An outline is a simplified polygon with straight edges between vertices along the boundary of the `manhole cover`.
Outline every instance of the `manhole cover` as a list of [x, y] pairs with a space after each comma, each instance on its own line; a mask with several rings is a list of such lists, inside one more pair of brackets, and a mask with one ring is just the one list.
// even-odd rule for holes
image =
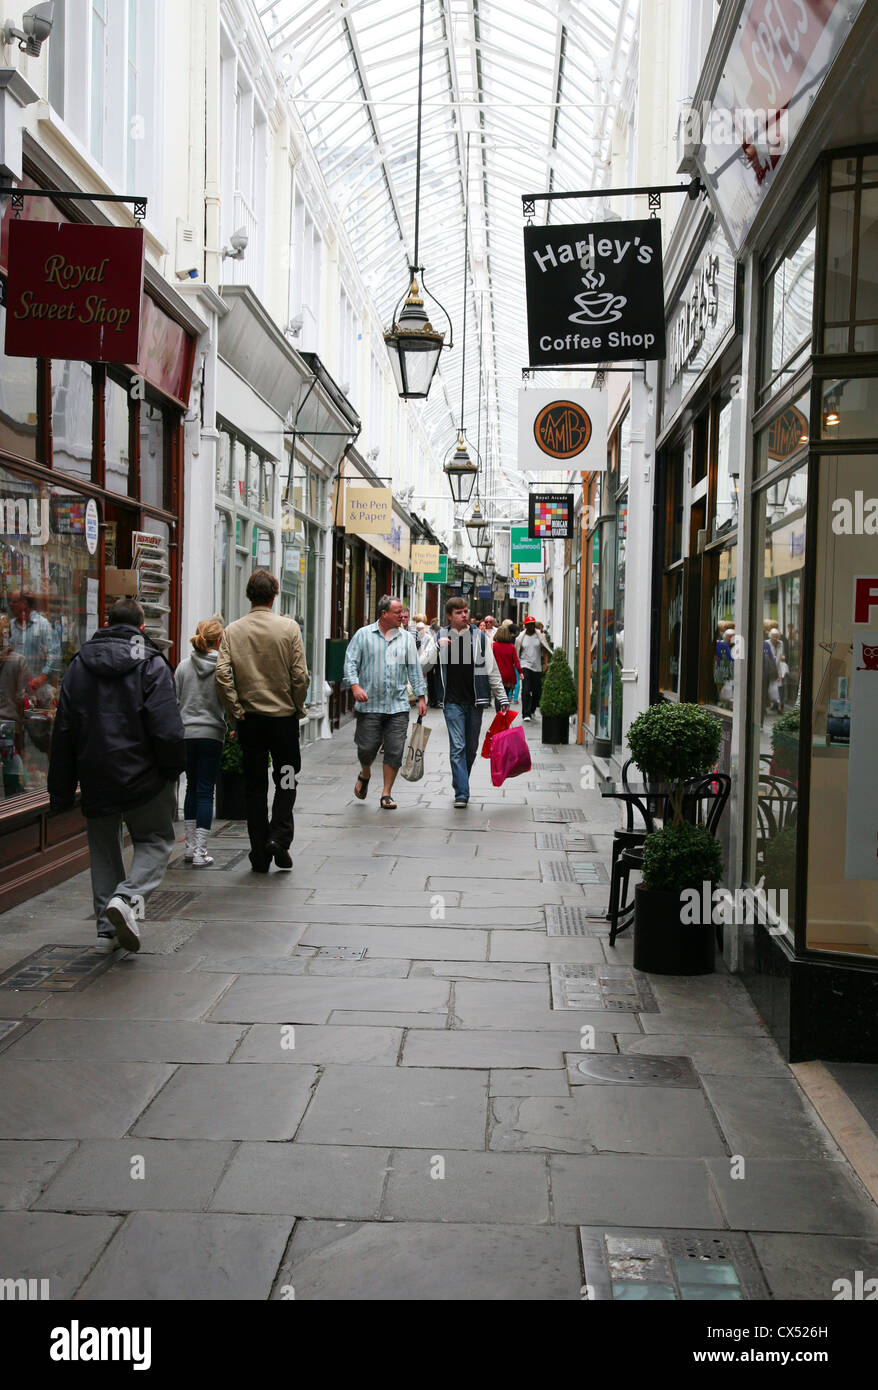
[[587, 1057], [577, 1063], [577, 1069], [589, 1082], [604, 1083], [626, 1083], [644, 1086], [662, 1086], [698, 1088], [699, 1082], [689, 1059], [626, 1055], [610, 1056], [596, 1055]]
[[584, 811], [579, 808], [541, 807], [532, 809], [533, 820], [539, 823], [583, 821], [587, 819]]
[[568, 782], [535, 783], [530, 782], [527, 784], [529, 790], [541, 792], [572, 792], [574, 787]]
[[226, 857], [220, 866], [223, 871], [229, 870], [234, 868], [248, 856], [249, 852], [248, 848], [244, 848]]
[[767, 1299], [769, 1293], [748, 1237], [738, 1233], [727, 1233], [720, 1237], [713, 1232], [646, 1229], [606, 1229], [580, 1227], [580, 1239], [585, 1275], [591, 1300], [684, 1301], [735, 1301]]
[[592, 934], [584, 908], [547, 905], [545, 909], [546, 915], [547, 935], [551, 937], [566, 936], [588, 936]]
[[84, 988], [113, 963], [113, 954], [99, 954], [94, 950], [80, 946], [47, 945], [24, 959], [0, 977], [0, 985], [9, 989], [59, 992]]
[[557, 860], [542, 860], [540, 866], [543, 881], [566, 882], [575, 882], [573, 871], [566, 859]]
[[194, 891], [159, 890], [153, 893], [146, 904], [146, 914], [147, 920], [170, 920], [179, 915], [180, 910], [184, 908], [201, 896], [200, 892]]

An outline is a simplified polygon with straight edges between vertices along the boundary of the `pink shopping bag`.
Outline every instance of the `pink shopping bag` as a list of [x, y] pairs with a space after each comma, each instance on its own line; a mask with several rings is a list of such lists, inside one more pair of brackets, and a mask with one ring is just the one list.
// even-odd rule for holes
[[523, 727], [518, 725], [505, 731], [493, 735], [491, 747], [491, 772], [492, 784], [496, 787], [501, 785], [507, 779], [531, 770], [531, 758]]

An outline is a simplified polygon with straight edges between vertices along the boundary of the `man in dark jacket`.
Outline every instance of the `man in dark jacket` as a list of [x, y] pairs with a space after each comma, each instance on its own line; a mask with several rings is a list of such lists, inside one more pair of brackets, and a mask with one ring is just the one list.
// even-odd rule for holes
[[[63, 679], [51, 744], [48, 789], [52, 809], [61, 811], [72, 806], [78, 782], [87, 826], [99, 950], [108, 953], [120, 945], [134, 953], [140, 948], [138, 921], [143, 919], [145, 900], [161, 882], [175, 841], [176, 780], [185, 767], [184, 731], [176, 700], [173, 673], [157, 647], [143, 634], [144, 612], [134, 599], [120, 599], [112, 606], [106, 627], [96, 632], [73, 659]], [[122, 822], [128, 829], [135, 850], [127, 876], [122, 854]]]

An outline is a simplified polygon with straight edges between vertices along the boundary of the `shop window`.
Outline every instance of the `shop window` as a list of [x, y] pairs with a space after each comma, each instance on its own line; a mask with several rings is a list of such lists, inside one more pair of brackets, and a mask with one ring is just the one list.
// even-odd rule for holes
[[38, 364], [34, 359], [19, 357], [7, 357], [4, 348], [6, 333], [6, 308], [0, 303], [0, 451], [33, 461], [38, 457], [38, 427], [37, 398]]
[[816, 228], [813, 212], [774, 267], [769, 266], [764, 285], [762, 322], [764, 335], [762, 367], [762, 398], [767, 399], [785, 386], [805, 362], [811, 341], [814, 288], [814, 264]]
[[239, 440], [235, 440], [233, 445], [234, 461], [234, 471], [237, 499], [238, 503], [242, 506], [247, 506], [247, 453], [246, 446]]
[[233, 489], [233, 477], [232, 466], [234, 446], [233, 439], [225, 429], [220, 429], [217, 447], [217, 492], [224, 497], [231, 497]]
[[169, 454], [169, 443], [164, 411], [159, 405], [145, 401], [141, 406], [140, 419], [141, 452], [140, 457], [141, 499], [145, 505], [166, 509], [169, 505], [170, 481]]
[[878, 155], [861, 155], [833, 159], [829, 164], [827, 206], [823, 349], [824, 353], [878, 352]]
[[806, 535], [807, 466], [802, 466], [756, 494], [754, 501], [754, 561], [753, 628], [749, 636], [752, 709], [748, 726], [750, 779], [749, 836], [747, 874], [754, 884], [764, 875], [765, 887], [777, 890], [777, 914], [789, 928], [793, 921], [797, 848], [796, 830], [799, 772], [798, 719], [801, 699], [802, 604]]
[[704, 411], [695, 421], [692, 433], [692, 453], [691, 482], [694, 487], [707, 476], [709, 459], [709, 411]]
[[758, 478], [791, 460], [795, 455], [809, 445], [809, 394], [806, 392], [782, 409], [759, 434], [756, 443], [755, 471]]
[[659, 686], [664, 695], [679, 696], [682, 637], [683, 603], [683, 575], [681, 567], [663, 576], [660, 630]]
[[224, 512], [217, 510], [215, 521], [214, 586], [214, 608], [217, 613], [224, 614], [227, 610], [230, 540], [229, 516]]
[[631, 416], [628, 410], [619, 428], [618, 451], [618, 478], [617, 485], [621, 488], [628, 480], [630, 472], [631, 450]]
[[52, 400], [52, 452], [54, 469], [74, 477], [91, 480], [93, 475], [93, 416], [94, 404], [92, 368], [88, 362], [55, 360], [51, 362]]
[[266, 569], [271, 570], [273, 566], [273, 538], [270, 532], [254, 525], [252, 529], [251, 546], [251, 556], [253, 563], [252, 568]]
[[717, 538], [737, 525], [738, 509], [738, 483], [740, 471], [740, 432], [734, 428], [740, 417], [740, 398], [735, 397], [716, 409], [715, 420], [716, 438], [715, 455], [716, 471], [715, 498], [713, 520], [713, 539]]
[[601, 533], [600, 600], [598, 639], [598, 692], [596, 718], [596, 738], [612, 742], [614, 676], [616, 663], [615, 632], [614, 573], [615, 561], [615, 519], [602, 523]]
[[864, 525], [839, 526], [840, 501], [853, 519], [862, 509], [862, 499], [875, 495], [876, 462], [874, 454], [822, 458], [820, 462], [811, 723], [810, 774], [806, 945], [812, 949], [878, 957], [878, 897], [874, 781], [868, 765], [877, 722], [874, 702], [875, 610], [866, 603], [860, 613], [855, 612], [854, 578], [875, 572], [875, 537]]
[[821, 383], [822, 406], [821, 411], [821, 437], [827, 441], [878, 438], [878, 378], [850, 378], [826, 380]]
[[98, 626], [99, 556], [89, 554], [85, 537], [86, 499], [66, 488], [32, 481], [0, 466], [0, 761], [2, 765], [2, 794], [5, 799], [45, 790], [49, 750], [61, 679], [73, 655]]
[[126, 388], [108, 376], [105, 386], [105, 485], [111, 491], [127, 496], [130, 491], [130, 462], [129, 396]]
[[614, 647], [613, 694], [613, 747], [619, 747], [622, 741], [623, 690], [621, 676], [625, 662], [624, 657], [626, 548], [627, 544], [627, 492], [617, 505], [616, 538], [615, 610], [613, 639]]

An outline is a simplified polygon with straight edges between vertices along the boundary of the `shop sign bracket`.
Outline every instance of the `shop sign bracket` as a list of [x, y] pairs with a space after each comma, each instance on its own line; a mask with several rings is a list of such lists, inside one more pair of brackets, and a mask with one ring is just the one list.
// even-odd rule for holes
[[661, 209], [661, 195], [665, 193], [686, 193], [690, 201], [695, 201], [699, 195], [707, 192], [706, 184], [696, 175], [688, 184], [671, 184], [610, 189], [599, 189], [522, 194], [522, 212], [524, 217], [530, 220], [535, 216], [535, 203], [540, 202], [562, 201], [585, 198], [600, 198], [605, 201], [618, 196], [630, 196], [647, 195], [650, 216], [657, 216]]
[[23, 198], [28, 197], [40, 197], [90, 202], [114, 202], [129, 203], [133, 205], [133, 216], [138, 223], [145, 221], [148, 198], [137, 195], [119, 195], [50, 189], [25, 189], [14, 186], [0, 185], [0, 199], [9, 195], [11, 208], [14, 217], [19, 217], [24, 209]]

